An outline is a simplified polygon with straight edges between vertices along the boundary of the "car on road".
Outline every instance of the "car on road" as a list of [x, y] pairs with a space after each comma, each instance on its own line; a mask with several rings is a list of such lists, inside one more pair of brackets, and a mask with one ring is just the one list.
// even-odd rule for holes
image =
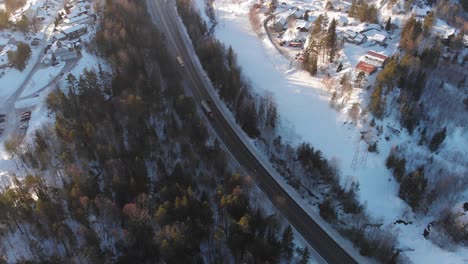
[[6, 116], [6, 114], [0, 114], [0, 118], [5, 118]]
[[5, 122], [5, 117], [0, 117], [0, 123]]
[[21, 122], [25, 121], [29, 121], [30, 120], [30, 116], [24, 116], [23, 118], [22, 116], [20, 120]]
[[36, 92], [34, 95], [34, 97], [39, 97], [40, 93], [39, 95], [39, 92]]
[[24, 116], [30, 116], [31, 115], [31, 111], [24, 111], [26, 112], [22, 112], [21, 114], [22, 118]]
[[2, 134], [4, 130], [4, 128], [2, 127], [0, 127], [0, 134]]
[[21, 124], [19, 128], [22, 129], [27, 129], [28, 128], [28, 124], [23, 124], [22, 126]]

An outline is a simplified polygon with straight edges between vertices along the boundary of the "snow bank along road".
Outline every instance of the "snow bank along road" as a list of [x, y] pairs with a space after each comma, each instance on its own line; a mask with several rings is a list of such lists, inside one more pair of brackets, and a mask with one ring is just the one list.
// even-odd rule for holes
[[[324, 260], [329, 263], [358, 263], [337, 243], [315, 222], [310, 217], [278, 183], [256, 157], [246, 144], [250, 144], [241, 139], [241, 136], [236, 133], [235, 124], [231, 124], [226, 118], [217, 106], [212, 104], [213, 117], [211, 120], [211, 124], [215, 131], [231, 153], [244, 168], [253, 174], [257, 184], [260, 188], [269, 198], [272, 202]], [[160, 30], [164, 33], [167, 39], [169, 52], [181, 57], [185, 63], [185, 67], [180, 69], [189, 83], [195, 100], [199, 105], [202, 100], [217, 102], [217, 98], [211, 96], [209, 89], [213, 89], [208, 82], [203, 81], [202, 69], [196, 67], [195, 59], [189, 54], [193, 54], [193, 47], [186, 45], [187, 41], [186, 36], [180, 30], [178, 16], [175, 10], [175, 5], [173, 1], [147, 0], [148, 7], [152, 17], [156, 19]]]

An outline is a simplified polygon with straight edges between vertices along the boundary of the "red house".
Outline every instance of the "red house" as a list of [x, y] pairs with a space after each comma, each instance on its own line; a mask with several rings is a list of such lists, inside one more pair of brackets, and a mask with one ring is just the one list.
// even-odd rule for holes
[[355, 67], [357, 71], [361, 71], [365, 73], [367, 76], [372, 74], [376, 71], [376, 67], [368, 63], [360, 61]]

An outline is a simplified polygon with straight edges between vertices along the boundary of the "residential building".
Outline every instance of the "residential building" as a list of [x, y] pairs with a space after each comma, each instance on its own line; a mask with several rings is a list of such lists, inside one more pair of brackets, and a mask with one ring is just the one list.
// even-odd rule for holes
[[78, 38], [83, 35], [87, 33], [87, 26], [83, 24], [80, 24], [75, 26], [69, 27], [62, 29], [62, 33], [67, 36], [68, 39], [70, 40]]
[[355, 69], [359, 72], [363, 72], [368, 76], [372, 74], [376, 71], [376, 67], [368, 63], [361, 61], [356, 65]]

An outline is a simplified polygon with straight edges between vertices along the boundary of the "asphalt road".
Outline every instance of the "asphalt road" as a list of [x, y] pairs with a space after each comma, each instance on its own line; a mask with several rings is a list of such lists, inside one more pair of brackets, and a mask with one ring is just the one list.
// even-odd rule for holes
[[[294, 227], [315, 250], [327, 263], [358, 263], [316, 223], [311, 218], [276, 181], [268, 172], [244, 144], [240, 138], [227, 120], [225, 120], [219, 109], [212, 104], [213, 117], [210, 121], [212, 126], [220, 138], [231, 153], [244, 168], [251, 173], [260, 189], [267, 195], [272, 202]], [[184, 41], [185, 35], [181, 35], [178, 18], [174, 6], [174, 2], [161, 0], [148, 0], [148, 8], [153, 18], [158, 25], [158, 29], [164, 33], [168, 42], [167, 46], [170, 52], [177, 56], [181, 56], [186, 66], [180, 69], [188, 82], [195, 100], [200, 104], [201, 100], [214, 101], [207, 89], [213, 89], [209, 83], [203, 81], [203, 77], [200, 72], [189, 53], [193, 48], [186, 45]]]

